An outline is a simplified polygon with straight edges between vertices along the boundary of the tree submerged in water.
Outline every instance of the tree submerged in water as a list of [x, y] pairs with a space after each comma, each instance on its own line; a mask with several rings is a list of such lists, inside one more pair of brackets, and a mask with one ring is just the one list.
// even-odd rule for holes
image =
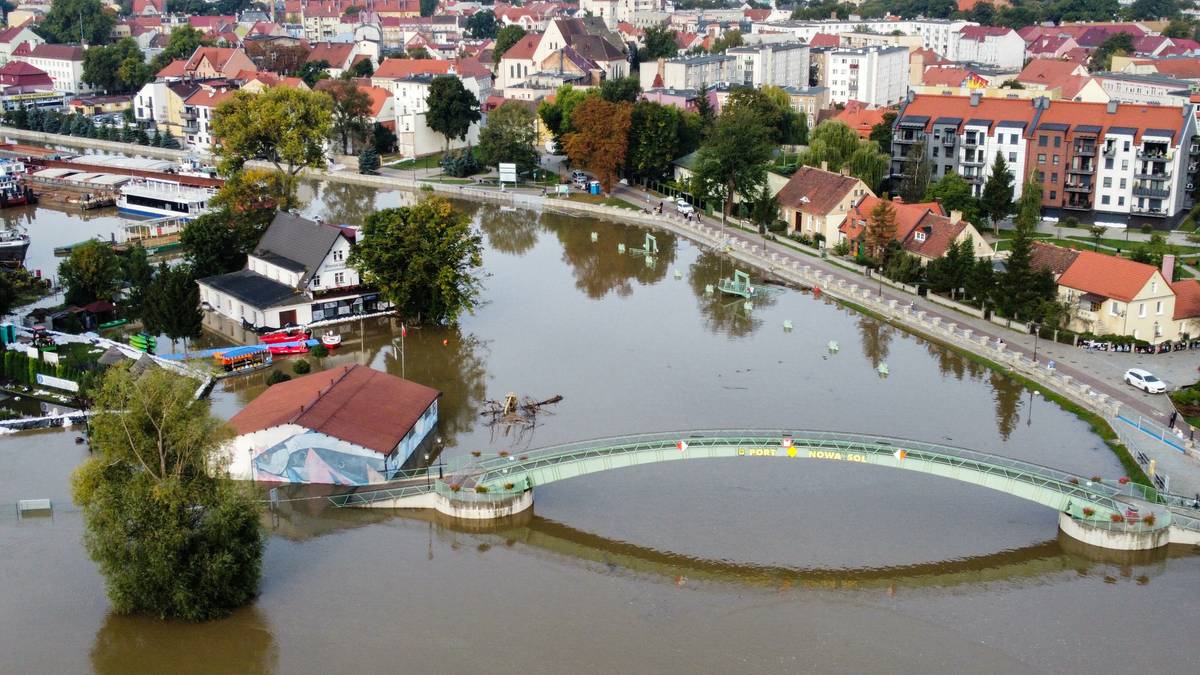
[[255, 597], [260, 576], [263, 541], [255, 503], [246, 490], [213, 474], [213, 458], [229, 432], [220, 420], [210, 414], [208, 402], [194, 400], [195, 382], [164, 370], [152, 369], [137, 378], [124, 367], [110, 369], [95, 398], [96, 415], [91, 422], [93, 456], [77, 469], [72, 479], [73, 497], [83, 510], [86, 548], [106, 579], [108, 595], [116, 612], [123, 614], [149, 614], [164, 618], [203, 621], [221, 617]]

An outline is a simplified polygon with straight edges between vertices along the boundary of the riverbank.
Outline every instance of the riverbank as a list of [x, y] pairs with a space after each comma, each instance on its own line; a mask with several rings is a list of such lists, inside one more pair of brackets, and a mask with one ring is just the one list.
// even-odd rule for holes
[[[418, 172], [384, 171], [379, 175], [362, 175], [351, 171], [305, 170], [304, 177], [389, 190], [423, 191], [450, 197], [523, 208], [538, 209], [664, 229], [714, 250], [722, 250], [742, 263], [797, 286], [816, 288], [836, 299], [873, 313], [905, 331], [930, 339], [1009, 374], [1016, 375], [1104, 420], [1111, 433], [1122, 433], [1117, 414], [1165, 421], [1164, 405], [1152, 398], [1139, 395], [1097, 374], [1113, 368], [1101, 366], [1099, 359], [1106, 359], [1109, 366], [1117, 363], [1117, 355], [1086, 354], [1070, 346], [1054, 345], [982, 319], [958, 313], [956, 309], [912, 294], [906, 289], [865, 277], [851, 263], [820, 258], [794, 244], [766, 241], [755, 234], [687, 220], [672, 214], [659, 215], [623, 208], [555, 198], [528, 191], [422, 181]], [[1140, 450], [1157, 461], [1158, 473], [1170, 473], [1175, 491], [1200, 491], [1200, 469], [1195, 460], [1195, 445], [1189, 440], [1184, 444], [1191, 458], [1165, 444], [1147, 445]], [[20, 137], [49, 143], [95, 147], [117, 152], [149, 154], [145, 150], [180, 153], [130, 144], [20, 131]], [[651, 195], [623, 187], [617, 191], [633, 203], [650, 203]], [[249, 164], [272, 169], [271, 163], [258, 161]], [[1128, 454], [1114, 450], [1124, 463]], [[1049, 360], [1058, 362], [1050, 369]]]

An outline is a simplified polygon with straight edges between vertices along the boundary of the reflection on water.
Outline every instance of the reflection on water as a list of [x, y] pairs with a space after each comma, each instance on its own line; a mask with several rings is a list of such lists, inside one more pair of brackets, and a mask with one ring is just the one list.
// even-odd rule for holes
[[868, 316], [861, 316], [857, 322], [861, 338], [863, 352], [874, 368], [877, 368], [886, 361], [890, 353], [890, 346], [896, 329], [884, 322]]
[[487, 245], [498, 252], [514, 255], [524, 254], [537, 244], [541, 215], [535, 211], [511, 208], [486, 209], [480, 214], [479, 223], [480, 227], [487, 237]]
[[[746, 308], [746, 300], [738, 296], [726, 295], [715, 289], [720, 279], [733, 276], [736, 265], [732, 259], [714, 251], [706, 249], [700, 252], [688, 271], [688, 282], [698, 301], [698, 305], [706, 327], [713, 333], [736, 338], [746, 337], [760, 328], [763, 322], [760, 310], [776, 303], [775, 294], [769, 291], [752, 301], [750, 310]], [[706, 292], [709, 286], [713, 287], [713, 293]]]
[[[626, 297], [633, 293], [634, 283], [646, 285], [662, 280], [675, 262], [677, 253], [677, 237], [672, 234], [635, 226], [592, 223], [588, 221], [552, 213], [543, 213], [541, 223], [557, 237], [562, 246], [562, 260], [569, 264], [576, 279], [575, 286], [591, 299], [602, 299], [611, 292], [620, 297]], [[656, 237], [659, 253], [648, 262], [646, 256], [630, 249], [644, 247], [646, 233]], [[624, 254], [617, 253], [621, 243], [627, 248]], [[592, 242], [593, 231], [598, 239]]]
[[280, 651], [267, 619], [260, 610], [252, 606], [239, 610], [224, 620], [202, 624], [163, 622], [153, 618], [109, 615], [97, 633], [90, 654], [93, 671], [101, 675], [141, 672], [176, 673], [205, 673], [214, 672], [237, 673], [249, 675], [276, 672]]

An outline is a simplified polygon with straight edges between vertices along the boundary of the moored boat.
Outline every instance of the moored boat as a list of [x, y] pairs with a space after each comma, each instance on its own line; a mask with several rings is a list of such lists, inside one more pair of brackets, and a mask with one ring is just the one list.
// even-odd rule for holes
[[336, 348], [342, 343], [342, 337], [340, 334], [328, 331], [321, 336], [321, 344], [328, 348]]
[[268, 344], [291, 342], [306, 340], [310, 337], [309, 331], [301, 328], [292, 328], [272, 332], [261, 335], [259, 339], [261, 343]]
[[153, 179], [136, 179], [123, 184], [115, 204], [120, 212], [160, 217], [174, 216], [191, 219], [199, 216], [208, 211], [209, 200], [216, 194], [214, 189], [188, 186], [172, 181]]
[[282, 355], [302, 353], [307, 353], [311, 347], [317, 344], [317, 340], [300, 340], [291, 342], [273, 343], [265, 345], [267, 349], [271, 354], [278, 355]]
[[30, 244], [30, 237], [22, 231], [17, 229], [5, 229], [0, 231], [0, 266], [8, 268], [18, 268], [23, 266], [26, 254]]

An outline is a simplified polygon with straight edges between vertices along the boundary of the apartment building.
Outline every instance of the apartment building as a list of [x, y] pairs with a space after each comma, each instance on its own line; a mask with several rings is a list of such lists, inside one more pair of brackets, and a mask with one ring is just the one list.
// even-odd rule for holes
[[19, 46], [12, 54], [11, 59], [27, 63], [49, 74], [53, 82], [55, 91], [68, 94], [87, 93], [92, 92], [92, 87], [82, 82], [84, 54], [84, 48], [78, 45], [58, 44], [33, 44], [26, 42]]
[[957, 20], [933, 19], [917, 19], [894, 21], [857, 19], [853, 20], [808, 21], [756, 21], [751, 24], [751, 33], [790, 33], [806, 42], [810, 42], [818, 33], [839, 35], [845, 33], [862, 33], [865, 26], [870, 32], [885, 35], [898, 30], [905, 35], [916, 35], [921, 37], [923, 47], [945, 55], [950, 53], [952, 36], [965, 27], [979, 25], [973, 22]]
[[966, 26], [951, 34], [949, 51], [945, 55], [954, 61], [978, 63], [1003, 68], [1019, 69], [1023, 66], [1025, 57], [1025, 42], [1016, 31], [1009, 28], [989, 26]]
[[737, 67], [738, 63], [736, 57], [723, 54], [705, 54], [669, 59], [659, 59], [657, 67], [649, 63], [641, 64], [639, 72], [640, 83], [643, 90], [660, 89], [658, 88], [695, 90], [705, 86], [712, 87], [720, 83], [736, 82], [740, 84], [742, 74]]
[[623, 22], [635, 23], [639, 16], [649, 13], [659, 13], [664, 10], [665, 4], [663, 0], [581, 0], [579, 6], [581, 16], [593, 16], [602, 19], [610, 29], [616, 29], [618, 23]]
[[1122, 103], [1135, 103], [1180, 106], [1189, 103], [1191, 95], [1190, 83], [1172, 77], [1155, 75], [1139, 75], [1128, 73], [1117, 73], [1101, 72], [1093, 76], [1110, 98]]
[[855, 49], [832, 49], [824, 55], [826, 64], [824, 74], [825, 80], [818, 83], [829, 88], [831, 102], [837, 104], [855, 100], [877, 106], [889, 106], [902, 101], [907, 90], [908, 74], [908, 50], [903, 47], [866, 47]]
[[953, 170], [966, 178], [979, 196], [997, 152], [1005, 158], [1018, 183], [1032, 176], [1041, 183], [1043, 214], [1050, 219], [1072, 216], [1083, 222], [1097, 222], [1112, 226], [1172, 227], [1191, 205], [1191, 194], [1200, 151], [1194, 106], [1164, 106], [1037, 99], [990, 99], [979, 96], [945, 96], [915, 95], [902, 106], [894, 126], [892, 175], [901, 175], [913, 148], [922, 143], [934, 180]]
[[733, 82], [755, 87], [760, 87], [769, 85], [780, 86], [807, 87], [809, 80], [809, 46], [798, 41], [790, 41], [732, 48], [727, 50], [726, 55], [735, 59], [730, 77]]

